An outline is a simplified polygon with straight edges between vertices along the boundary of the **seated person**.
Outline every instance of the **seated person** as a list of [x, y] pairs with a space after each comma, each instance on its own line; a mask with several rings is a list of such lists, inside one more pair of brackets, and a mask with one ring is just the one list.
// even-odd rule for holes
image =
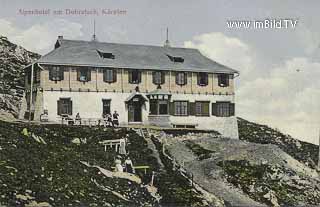
[[79, 123], [81, 126], [81, 118], [79, 112], [76, 114], [75, 123]]
[[117, 111], [114, 111], [113, 118], [113, 126], [119, 126], [119, 122], [118, 117], [119, 119], [119, 113], [118, 115]]
[[40, 115], [40, 121], [43, 122], [48, 122], [48, 110], [44, 110], [43, 114]]

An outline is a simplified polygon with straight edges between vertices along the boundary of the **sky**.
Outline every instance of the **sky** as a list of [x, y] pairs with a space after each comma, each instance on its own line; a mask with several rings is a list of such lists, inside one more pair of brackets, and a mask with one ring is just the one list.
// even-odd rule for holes
[[[67, 39], [91, 40], [93, 32], [93, 22], [96, 21], [96, 34], [99, 41], [108, 42], [154, 45], [163, 45], [166, 37], [166, 28], [169, 27], [169, 39], [172, 46], [197, 48], [206, 56], [216, 61], [239, 71], [240, 75], [236, 80], [236, 110], [237, 116], [256, 122], [268, 125], [301, 140], [318, 144], [320, 125], [320, 49], [320, 39], [319, 14], [320, 1], [314, 0], [305, 1], [287, 0], [256, 1], [244, 0], [164, 0], [160, 1], [142, 0], [115, 0], [111, 1], [87, 0], [50, 1], [46, 0], [0, 0], [0, 35], [7, 36], [9, 40], [24, 47], [29, 50], [43, 55], [52, 50], [58, 35], [62, 35]], [[75, 10], [86, 10], [92, 13], [70, 14]], [[43, 14], [27, 13], [36, 10], [48, 12]], [[234, 24], [239, 24], [237, 29]], [[246, 29], [245, 24], [250, 24]]]

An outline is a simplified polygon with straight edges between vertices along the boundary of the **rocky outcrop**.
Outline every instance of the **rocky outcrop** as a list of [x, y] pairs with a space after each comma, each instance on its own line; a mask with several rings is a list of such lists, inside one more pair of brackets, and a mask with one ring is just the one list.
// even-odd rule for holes
[[20, 46], [12, 43], [4, 36], [0, 36], [0, 110], [4, 111], [17, 117], [19, 108], [19, 103], [23, 95], [24, 77], [24, 73], [23, 68], [41, 56], [37, 54], [29, 51], [28, 51]]
[[266, 125], [263, 125], [248, 121], [239, 117], [238, 119], [239, 135], [239, 139], [245, 141], [254, 143], [267, 144], [272, 144], [277, 146], [285, 152], [306, 165], [312, 168], [316, 169], [316, 164], [318, 160], [318, 146], [313, 144], [301, 141], [293, 138], [289, 135], [281, 133], [279, 130], [271, 128]]
[[204, 134], [199, 134], [198, 136], [194, 135], [189, 139], [184, 136], [178, 136], [162, 139], [163, 143], [167, 143], [166, 148], [179, 164], [183, 165], [186, 170], [193, 175], [194, 181], [206, 190], [223, 200], [226, 205], [235, 206], [275, 206], [320, 205], [320, 182], [318, 172], [314, 169], [299, 161], [285, 152], [278, 146], [274, 144], [265, 144], [251, 143], [243, 141], [224, 138], [217, 136], [208, 136]]

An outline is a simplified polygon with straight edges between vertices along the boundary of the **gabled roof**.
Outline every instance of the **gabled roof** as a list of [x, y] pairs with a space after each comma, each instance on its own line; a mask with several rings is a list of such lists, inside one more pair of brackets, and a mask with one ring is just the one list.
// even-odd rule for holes
[[[238, 73], [237, 71], [216, 62], [204, 56], [196, 49], [157, 46], [139, 45], [128, 44], [108, 43], [93, 41], [85, 41], [60, 39], [58, 42], [58, 47], [40, 58], [37, 62], [41, 64], [70, 65], [84, 66], [103, 67], [121, 68], [144, 69], [161, 70], [184, 71], [208, 72], [217, 73]], [[99, 52], [113, 53], [114, 58], [103, 58]], [[183, 62], [176, 62], [169, 59], [168, 55], [175, 57], [183, 58]]]

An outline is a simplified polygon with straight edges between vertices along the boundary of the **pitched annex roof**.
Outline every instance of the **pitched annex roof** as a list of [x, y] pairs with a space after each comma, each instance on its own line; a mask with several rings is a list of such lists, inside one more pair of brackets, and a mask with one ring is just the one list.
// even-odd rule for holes
[[[108, 43], [92, 41], [70, 40], [63, 39], [58, 41], [60, 46], [56, 49], [41, 57], [37, 62], [41, 64], [48, 64], [71, 65], [101, 67], [125, 68], [142, 69], [162, 70], [185, 71], [210, 72], [215, 73], [237, 73], [239, 72], [218, 63], [202, 55], [197, 49], [154, 46], [128, 44]], [[169, 59], [168, 55], [179, 58], [183, 58], [183, 62], [176, 62]], [[100, 53], [105, 53], [109, 56], [113, 54], [113, 58], [103, 58]]]

